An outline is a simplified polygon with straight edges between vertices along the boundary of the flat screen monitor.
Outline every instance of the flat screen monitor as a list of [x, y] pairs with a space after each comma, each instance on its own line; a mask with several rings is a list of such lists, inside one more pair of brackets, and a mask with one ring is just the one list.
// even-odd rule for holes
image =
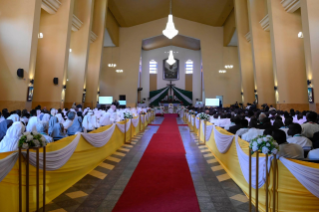
[[126, 100], [119, 100], [119, 105], [124, 106], [126, 106]]
[[113, 103], [113, 97], [111, 96], [100, 96], [99, 99], [99, 104], [102, 105], [109, 105]]
[[219, 107], [220, 105], [219, 106], [220, 100], [217, 98], [206, 98], [205, 100], [205, 104], [206, 106]]
[[198, 101], [197, 100], [196, 105], [202, 105], [204, 103], [202, 101]]

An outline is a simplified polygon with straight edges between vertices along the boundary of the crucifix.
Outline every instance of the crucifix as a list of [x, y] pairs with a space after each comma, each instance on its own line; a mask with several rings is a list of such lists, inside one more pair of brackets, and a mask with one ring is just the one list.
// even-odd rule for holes
[[169, 88], [168, 96], [173, 96], [174, 95], [173, 90], [173, 86], [175, 86], [175, 84], [172, 84], [172, 81], [169, 82], [171, 83], [166, 85], [170, 87]]

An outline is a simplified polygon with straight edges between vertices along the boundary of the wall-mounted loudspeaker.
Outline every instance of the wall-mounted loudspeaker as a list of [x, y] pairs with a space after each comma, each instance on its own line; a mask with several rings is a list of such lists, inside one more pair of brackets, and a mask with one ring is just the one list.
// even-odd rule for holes
[[53, 83], [56, 85], [58, 85], [58, 78], [53, 78]]
[[24, 70], [22, 69], [18, 69], [17, 71], [17, 75], [19, 78], [23, 78], [24, 76]]

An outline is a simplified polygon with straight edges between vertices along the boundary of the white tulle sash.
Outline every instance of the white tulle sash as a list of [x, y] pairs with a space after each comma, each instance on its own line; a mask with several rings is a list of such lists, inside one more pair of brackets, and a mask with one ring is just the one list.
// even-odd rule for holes
[[125, 124], [122, 124], [116, 123], [117, 127], [119, 128], [122, 133], [128, 132], [128, 131], [130, 128], [131, 123], [131, 119], [129, 119], [126, 124], [126, 128], [125, 129]]
[[200, 121], [199, 119], [195, 118], [195, 123], [196, 129], [199, 129], [199, 125]]
[[132, 119], [132, 123], [135, 128], [138, 126], [139, 122], [139, 117], [136, 119]]
[[234, 135], [226, 135], [221, 133], [213, 126], [215, 142], [218, 150], [221, 153], [226, 153], [231, 145], [232, 141], [233, 141]]
[[280, 160], [286, 167], [306, 189], [310, 192], [315, 196], [319, 198], [319, 169], [317, 169], [310, 167], [305, 166], [294, 162], [283, 157], [280, 157]]
[[[213, 129], [214, 125], [206, 125], [206, 135], [205, 135], [206, 137], [206, 141], [210, 141], [209, 140], [213, 131]], [[204, 135], [205, 133], [204, 128], [205, 127], [203, 127], [202, 126], [202, 131]], [[203, 126], [204, 126], [203, 122], [202, 125]]]
[[0, 182], [2, 181], [11, 170], [15, 164], [18, 158], [19, 154], [18, 152], [15, 152], [5, 158], [0, 160]]

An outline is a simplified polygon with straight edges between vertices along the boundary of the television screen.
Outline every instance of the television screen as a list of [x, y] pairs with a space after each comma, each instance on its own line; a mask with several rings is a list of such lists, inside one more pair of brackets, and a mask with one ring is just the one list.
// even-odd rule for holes
[[109, 105], [113, 103], [113, 97], [111, 96], [100, 96], [99, 99], [99, 104], [102, 105]]
[[218, 107], [220, 102], [221, 101], [217, 98], [206, 98], [205, 101], [205, 105], [208, 106]]
[[126, 106], [126, 100], [119, 100], [119, 105], [124, 106]]
[[202, 101], [198, 101], [197, 100], [196, 105], [202, 105], [204, 103]]

